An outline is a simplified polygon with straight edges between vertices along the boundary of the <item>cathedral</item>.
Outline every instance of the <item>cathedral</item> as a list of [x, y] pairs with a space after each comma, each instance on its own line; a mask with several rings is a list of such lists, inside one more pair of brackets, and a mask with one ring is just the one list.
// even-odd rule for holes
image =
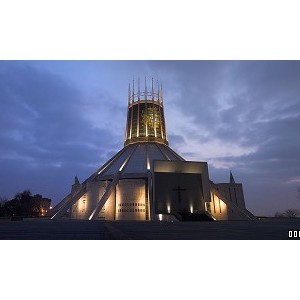
[[72, 219], [93, 220], [177, 221], [208, 221], [231, 220], [250, 220], [256, 218], [245, 207], [242, 183], [236, 183], [231, 172], [229, 183], [215, 183], [210, 180], [207, 162], [187, 161], [169, 147], [164, 114], [164, 106], [162, 85], [152, 81], [149, 89], [146, 79], [142, 91], [140, 81], [129, 84], [127, 118], [124, 147], [87, 179], [81, 183], [76, 176], [70, 193], [55, 206], [49, 213], [51, 220], [67, 216]]

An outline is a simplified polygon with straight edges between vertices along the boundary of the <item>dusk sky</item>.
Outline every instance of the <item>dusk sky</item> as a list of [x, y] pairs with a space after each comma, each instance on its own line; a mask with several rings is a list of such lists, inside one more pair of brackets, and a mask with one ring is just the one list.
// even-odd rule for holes
[[147, 77], [150, 83], [151, 77], [163, 83], [166, 124], [170, 146], [187, 160], [208, 161], [210, 179], [217, 183], [229, 181], [229, 169], [233, 172], [236, 182], [243, 182], [246, 206], [255, 215], [273, 215], [277, 211], [283, 211], [290, 208], [300, 208], [300, 194], [296, 192], [300, 184], [300, 61], [0, 61], [0, 106], [1, 110], [0, 127], [0, 163], [1, 169], [0, 196], [10, 199], [18, 192], [28, 189], [34, 194], [39, 193], [52, 199], [53, 206], [69, 193], [75, 176], [82, 182], [123, 147], [127, 106], [128, 80]]

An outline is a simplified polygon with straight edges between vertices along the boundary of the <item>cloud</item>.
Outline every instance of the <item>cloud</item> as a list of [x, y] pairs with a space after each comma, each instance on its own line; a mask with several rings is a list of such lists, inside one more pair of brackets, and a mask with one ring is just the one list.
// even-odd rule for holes
[[290, 178], [299, 178], [300, 174], [300, 136], [298, 132], [300, 125], [300, 61], [295, 61], [187, 61], [166, 61], [162, 62], [149, 62], [154, 68], [161, 69], [163, 74], [172, 74], [172, 80], [167, 81], [166, 106], [167, 121], [169, 132], [182, 138], [174, 141], [173, 146], [180, 154], [191, 159], [208, 161], [212, 177], [216, 176], [219, 181], [222, 173], [227, 181], [227, 173], [221, 172], [223, 168], [233, 168], [235, 173], [243, 180], [244, 186], [247, 192], [247, 186], [251, 186], [252, 191], [248, 192], [246, 200], [254, 212], [272, 214], [276, 209], [300, 205], [295, 200], [294, 187], [284, 187], [283, 183]]
[[31, 186], [35, 189], [56, 201], [68, 192], [75, 174], [83, 180], [114, 154], [122, 148], [125, 128], [128, 78], [153, 75], [163, 82], [166, 123], [170, 146], [186, 159], [208, 161], [211, 180], [217, 182], [229, 180], [229, 167], [233, 170], [236, 180], [243, 183], [247, 205], [254, 213], [270, 215], [276, 211], [299, 206], [295, 192], [300, 178], [300, 137], [298, 133], [300, 126], [300, 62], [296, 61], [106, 61], [29, 62], [0, 62], [0, 103], [2, 115], [0, 127], [5, 129], [0, 131], [0, 163], [5, 175], [1, 181], [1, 193], [9, 195]]
[[[111, 150], [116, 148], [115, 130], [109, 126], [106, 121], [111, 117], [110, 111], [118, 114], [118, 108], [110, 98], [103, 96], [99, 90], [97, 105], [95, 105], [95, 99], [87, 99], [80, 89], [75, 85], [61, 77], [38, 69], [25, 62], [1, 62], [0, 77], [0, 93], [2, 118], [0, 120], [0, 126], [5, 129], [0, 132], [0, 140], [1, 144], [0, 155], [1, 165], [5, 165], [5, 173], [11, 175], [3, 178], [1, 192], [8, 195], [18, 191], [11, 184], [15, 179], [23, 183], [26, 175], [19, 172], [19, 165], [32, 177], [31, 186], [38, 187], [38, 178], [32, 178], [33, 169], [40, 174], [47, 172], [49, 181], [53, 179], [53, 174], [57, 175], [57, 169], [64, 173], [64, 178], [73, 178], [74, 175], [82, 173], [89, 177], [85, 169], [92, 172], [108, 159]], [[60, 185], [58, 180], [57, 185], [58, 192], [53, 192], [49, 188], [43, 192], [57, 199], [63, 196], [63, 191], [67, 188]], [[23, 189], [28, 188], [24, 182]], [[116, 127], [120, 126], [118, 121]]]

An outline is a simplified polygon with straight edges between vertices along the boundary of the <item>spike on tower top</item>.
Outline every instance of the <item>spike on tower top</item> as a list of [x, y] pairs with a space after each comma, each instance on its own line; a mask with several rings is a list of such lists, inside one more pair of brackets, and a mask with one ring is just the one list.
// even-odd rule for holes
[[152, 77], [150, 89], [147, 85], [147, 78], [145, 75], [145, 82], [144, 91], [141, 91], [140, 83], [140, 79], [138, 79], [138, 92], [135, 94], [135, 83], [133, 79], [132, 84], [129, 84], [128, 101], [128, 109], [125, 139], [125, 146], [129, 144], [140, 142], [156, 142], [168, 145], [165, 123], [162, 90], [162, 86], [157, 80], [157, 86], [155, 86], [153, 78]]
[[232, 173], [230, 169], [230, 183], [235, 183], [235, 181]]
[[131, 87], [130, 82], [129, 80], [128, 93], [128, 105], [130, 103], [131, 93]]
[[80, 183], [77, 176], [75, 176], [74, 184], [76, 185], [80, 185]]

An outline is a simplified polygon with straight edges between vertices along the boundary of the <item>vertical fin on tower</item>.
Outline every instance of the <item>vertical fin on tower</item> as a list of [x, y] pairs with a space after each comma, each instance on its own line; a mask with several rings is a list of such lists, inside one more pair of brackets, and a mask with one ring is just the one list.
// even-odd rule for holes
[[133, 82], [132, 93], [132, 104], [134, 101], [134, 80], [133, 78]]
[[139, 137], [140, 129], [140, 78], [138, 78], [138, 94], [137, 92], [138, 100], [138, 104], [137, 108], [138, 106], [137, 121], [137, 134], [136, 132], [137, 137]]
[[[146, 115], [148, 110], [147, 99], [147, 83], [146, 74], [145, 76], [145, 88], [144, 97], [146, 102], [145, 105], [145, 109]], [[145, 125], [145, 134], [147, 138], [148, 136], [148, 123], [146, 120]]]
[[129, 79], [128, 93], [128, 107], [130, 104], [131, 90], [130, 80]]
[[145, 100], [147, 100], [147, 78], [145, 74], [145, 92], [144, 90], [145, 96]]
[[154, 89], [153, 76], [152, 78], [152, 87], [151, 91], [152, 97], [152, 101], [154, 101]]
[[159, 82], [157, 79], [157, 88], [158, 100], [159, 104], [161, 102], [160, 99], [160, 91], [159, 86]]
[[138, 78], [138, 101], [140, 101], [140, 78]]

